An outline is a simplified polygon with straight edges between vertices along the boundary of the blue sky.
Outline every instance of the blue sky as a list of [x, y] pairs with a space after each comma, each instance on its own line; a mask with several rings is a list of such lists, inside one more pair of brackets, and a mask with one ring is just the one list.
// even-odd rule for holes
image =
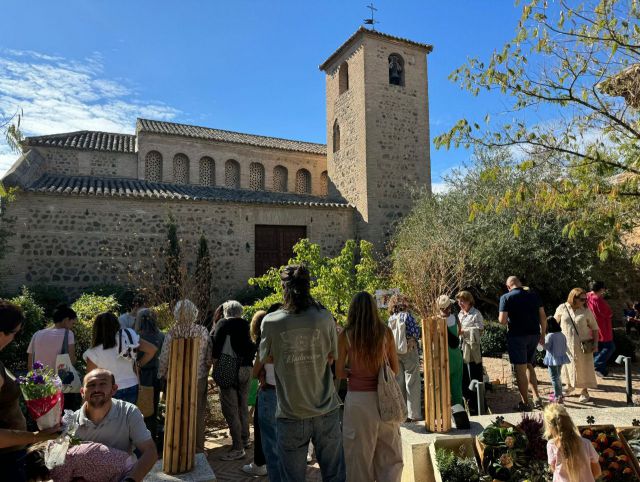
[[[133, 132], [137, 115], [236, 131], [325, 143], [325, 84], [318, 66], [352, 34], [369, 14], [365, 1], [230, 1], [66, 0], [62, 2], [30, 0], [27, 11], [20, 2], [5, 3], [0, 21], [0, 114], [9, 115], [21, 107], [24, 112], [23, 128], [27, 136], [86, 129]], [[488, 58], [492, 51], [513, 37], [521, 11], [511, 0], [405, 1], [380, 0], [376, 2], [379, 31], [434, 45], [434, 51], [428, 56], [431, 129], [432, 137], [448, 129], [460, 117], [482, 120], [487, 112], [494, 116], [505, 110], [506, 100], [495, 96], [474, 97], [449, 81], [447, 76], [470, 57]], [[432, 147], [432, 181], [437, 184], [447, 170], [464, 162], [469, 154], [463, 150], [438, 152]], [[17, 157], [0, 144], [0, 177]]]

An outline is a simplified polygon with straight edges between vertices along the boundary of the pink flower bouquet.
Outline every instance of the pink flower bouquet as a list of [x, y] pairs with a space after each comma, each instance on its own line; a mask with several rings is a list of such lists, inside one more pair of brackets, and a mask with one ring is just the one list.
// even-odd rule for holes
[[60, 424], [63, 408], [62, 382], [56, 374], [50, 368], [46, 368], [41, 362], [37, 361], [33, 365], [33, 369], [24, 377], [18, 377], [17, 381], [20, 386], [29, 413], [36, 422], [40, 430], [50, 428]]

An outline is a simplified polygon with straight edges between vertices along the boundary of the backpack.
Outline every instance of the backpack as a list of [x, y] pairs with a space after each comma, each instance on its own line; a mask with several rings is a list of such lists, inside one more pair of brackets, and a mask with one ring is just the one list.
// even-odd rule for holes
[[396, 347], [397, 354], [406, 354], [408, 350], [407, 348], [406, 327], [406, 313], [396, 313], [391, 316], [388, 323], [389, 327], [392, 332]]

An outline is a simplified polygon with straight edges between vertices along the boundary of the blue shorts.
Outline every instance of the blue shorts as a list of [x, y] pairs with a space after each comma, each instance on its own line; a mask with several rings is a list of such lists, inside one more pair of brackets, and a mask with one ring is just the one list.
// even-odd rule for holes
[[528, 364], [535, 365], [536, 351], [540, 338], [540, 334], [533, 334], [535, 335], [507, 336], [507, 344], [509, 357], [512, 364], [517, 365]]

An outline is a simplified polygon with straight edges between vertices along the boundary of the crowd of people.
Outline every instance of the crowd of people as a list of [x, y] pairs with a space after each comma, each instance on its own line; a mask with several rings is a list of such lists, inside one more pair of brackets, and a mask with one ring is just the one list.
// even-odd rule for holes
[[[383, 321], [374, 296], [362, 291], [351, 300], [344, 328], [310, 293], [310, 273], [304, 265], [291, 265], [280, 271], [284, 299], [265, 311], [256, 312], [250, 322], [243, 318], [242, 304], [229, 300], [216, 309], [210, 331], [198, 322], [198, 308], [190, 300], [179, 300], [174, 306], [175, 325], [164, 335], [158, 328], [157, 316], [138, 296], [131, 310], [118, 318], [112, 313], [102, 313], [94, 319], [91, 347], [81, 355], [87, 366], [79, 394], [65, 393], [65, 407], [74, 409], [75, 435], [85, 442], [69, 449], [65, 463], [47, 474], [55, 480], [72, 480], [91, 466], [104, 467], [104, 480], [141, 481], [157, 460], [159, 396], [166, 382], [172, 339], [185, 332], [200, 339], [198, 357], [196, 451], [204, 452], [207, 392], [212, 382], [218, 386], [221, 409], [233, 442], [221, 460], [243, 460], [250, 445], [248, 396], [251, 379], [259, 380], [254, 417], [254, 460], [239, 468], [252, 475], [268, 475], [271, 482], [304, 480], [310, 455], [314, 452], [324, 481], [400, 481], [403, 468], [399, 421], [384, 421], [378, 409], [380, 372], [387, 366], [395, 374], [407, 407], [408, 421], [422, 420], [420, 360], [421, 329], [406, 298], [397, 294], [388, 301], [389, 320]], [[564, 397], [579, 389], [581, 402], [589, 401], [589, 389], [597, 387], [597, 376], [607, 376], [607, 362], [614, 350], [610, 309], [604, 298], [606, 287], [597, 281], [589, 292], [576, 287], [548, 319], [537, 292], [524, 287], [517, 277], [510, 276], [506, 283], [508, 292], [500, 298], [499, 321], [507, 326], [508, 353], [514, 369], [521, 398], [517, 410], [530, 411], [529, 388], [533, 393], [533, 406], [543, 408], [534, 368], [537, 349], [544, 347], [553, 387], [553, 408], [545, 412], [551, 459], [560, 460], [564, 451], [577, 449], [561, 408]], [[470, 291], [459, 291], [453, 300], [446, 294], [437, 299], [438, 313], [447, 327], [452, 405], [466, 405], [471, 414], [476, 414], [476, 393], [468, 388], [470, 381], [484, 379], [480, 341], [485, 322]], [[27, 446], [58, 437], [58, 428], [31, 433], [19, 405], [20, 391], [13, 376], [0, 363], [0, 459], [3, 467], [10, 467], [12, 481], [27, 480]], [[70, 307], [62, 305], [53, 313], [53, 326], [35, 333], [27, 351], [29, 365], [36, 360], [54, 368], [58, 354], [68, 353], [72, 363], [77, 362], [72, 328], [78, 317]], [[0, 350], [10, 343], [25, 323], [21, 310], [7, 301], [0, 301]], [[144, 416], [136, 404], [143, 386], [153, 391], [153, 409]], [[339, 390], [340, 381], [346, 379], [346, 395]], [[578, 470], [569, 463], [567, 471]]]

